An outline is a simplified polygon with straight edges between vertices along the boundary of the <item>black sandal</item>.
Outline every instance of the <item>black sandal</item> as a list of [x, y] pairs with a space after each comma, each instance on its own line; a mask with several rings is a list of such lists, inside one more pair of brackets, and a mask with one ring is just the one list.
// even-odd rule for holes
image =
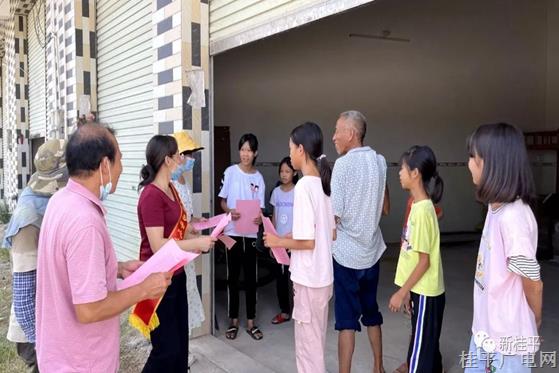
[[250, 329], [248, 329], [246, 330], [249, 335], [255, 340], [260, 340], [263, 338], [263, 334], [260, 329], [256, 326], [254, 326]]
[[227, 339], [232, 340], [236, 339], [239, 328], [239, 327], [235, 325], [231, 325], [227, 330], [225, 335]]

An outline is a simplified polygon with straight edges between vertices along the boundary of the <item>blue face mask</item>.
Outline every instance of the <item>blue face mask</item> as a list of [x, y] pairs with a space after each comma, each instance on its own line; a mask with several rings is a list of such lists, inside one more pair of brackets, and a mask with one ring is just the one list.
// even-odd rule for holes
[[103, 185], [103, 179], [102, 174], [101, 172], [101, 177], [100, 196], [100, 200], [102, 201], [106, 200], [111, 192], [112, 188], [112, 179], [110, 171], [110, 167], [109, 169], [109, 181], [110, 182], [105, 185]]
[[177, 181], [175, 180], [181, 179], [180, 178], [184, 173], [192, 171], [193, 168], [195, 163], [195, 159], [191, 158], [188, 158], [184, 164], [180, 165], [175, 169], [171, 175], [171, 179]]
[[187, 159], [184, 166], [185, 166], [185, 171], [188, 172], [192, 171], [195, 164], [195, 159], [193, 158], [187, 158]]

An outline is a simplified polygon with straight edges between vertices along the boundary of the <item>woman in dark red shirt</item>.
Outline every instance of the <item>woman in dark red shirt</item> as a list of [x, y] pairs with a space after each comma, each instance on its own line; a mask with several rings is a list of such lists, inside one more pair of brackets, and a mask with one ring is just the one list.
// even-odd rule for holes
[[[180, 158], [176, 141], [172, 136], [156, 135], [149, 141], [146, 151], [146, 165], [142, 168], [139, 189], [143, 189], [139, 199], [137, 211], [141, 237], [140, 259], [146, 261], [170, 239], [174, 239], [180, 248], [186, 251], [206, 252], [214, 245], [215, 239], [209, 236], [198, 236], [187, 240], [187, 213], [184, 209], [178, 193], [171, 183], [171, 174], [178, 166]], [[182, 267], [173, 276], [172, 283], [161, 300], [149, 304], [137, 305], [132, 314], [139, 314], [140, 324], [149, 334], [153, 348], [142, 372], [188, 372], [188, 305], [186, 289], [186, 275]], [[156, 306], [155, 316], [152, 312]]]

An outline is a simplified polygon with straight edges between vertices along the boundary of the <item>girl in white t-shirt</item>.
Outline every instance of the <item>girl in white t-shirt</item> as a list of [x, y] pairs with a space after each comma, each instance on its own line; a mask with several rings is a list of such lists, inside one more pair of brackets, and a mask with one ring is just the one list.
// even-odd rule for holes
[[[270, 203], [273, 209], [272, 220], [278, 235], [282, 237], [286, 237], [292, 233], [294, 192], [294, 187], [298, 180], [298, 176], [291, 162], [290, 157], [284, 157], [280, 163], [279, 168], [279, 178], [278, 185], [271, 194]], [[281, 312], [276, 315], [272, 320], [272, 324], [280, 324], [289, 321], [291, 317], [290, 283], [289, 278], [289, 266], [277, 263], [275, 264], [276, 276], [276, 287], [277, 295]]]
[[324, 354], [328, 315], [328, 306], [332, 293], [333, 273], [331, 248], [335, 233], [335, 221], [330, 199], [330, 187], [331, 169], [323, 153], [323, 136], [320, 127], [314, 123], [307, 122], [297, 127], [292, 131], [289, 144], [291, 161], [295, 169], [301, 171], [304, 176], [300, 179], [295, 187], [292, 238], [281, 238], [268, 234], [264, 235], [266, 247], [283, 247], [292, 250], [290, 270], [294, 289], [294, 300], [293, 317], [295, 321], [295, 339], [297, 368], [299, 373], [321, 373], [326, 372]]
[[542, 319], [542, 303], [543, 285], [540, 274], [540, 267], [536, 257], [538, 234], [538, 225], [529, 204], [535, 195], [534, 181], [523, 134], [517, 127], [504, 123], [482, 125], [477, 128], [468, 140], [469, 161], [468, 165], [475, 186], [478, 200], [487, 205], [488, 209], [479, 249], [474, 276], [474, 307], [472, 329], [468, 358], [464, 363], [466, 373], [495, 372], [529, 373], [540, 345], [539, 329]]
[[[236, 339], [239, 327], [239, 278], [242, 267], [244, 273], [244, 284], [246, 301], [247, 323], [247, 332], [254, 340], [261, 340], [263, 335], [260, 329], [255, 325], [258, 271], [256, 243], [257, 234], [241, 234], [235, 231], [235, 223], [231, 222], [224, 230], [224, 234], [234, 238], [236, 243], [230, 250], [226, 250], [227, 273], [228, 309], [230, 321], [226, 334], [226, 339]], [[238, 146], [239, 150], [240, 162], [227, 168], [223, 177], [221, 190], [219, 194], [223, 211], [231, 214], [234, 221], [238, 220], [241, 216], [236, 210], [237, 200], [259, 200], [260, 207], [264, 209], [265, 197], [265, 183], [263, 177], [254, 165], [258, 152], [258, 140], [254, 134], [246, 134], [241, 137]], [[261, 215], [254, 219], [256, 225], [261, 225]]]

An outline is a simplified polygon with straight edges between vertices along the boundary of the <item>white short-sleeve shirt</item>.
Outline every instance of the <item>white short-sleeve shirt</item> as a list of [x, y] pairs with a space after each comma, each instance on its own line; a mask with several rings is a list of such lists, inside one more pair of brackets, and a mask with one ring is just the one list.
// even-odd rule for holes
[[290, 268], [292, 281], [311, 288], [319, 288], [331, 285], [333, 281], [332, 244], [335, 221], [330, 198], [323, 193], [321, 178], [313, 176], [306, 176], [299, 180], [295, 187], [295, 191], [293, 211], [293, 240], [315, 240], [315, 246], [313, 250], [292, 250]]
[[[245, 172], [236, 164], [227, 168], [224, 174], [221, 190], [219, 194], [220, 198], [226, 199], [228, 208], [235, 209], [237, 200], [259, 200], [261, 208], [265, 208], [265, 183], [263, 178], [259, 171], [250, 174]], [[225, 235], [240, 237], [242, 236], [252, 238], [256, 238], [256, 234], [252, 235], [240, 234], [235, 231], [234, 222], [231, 222], [224, 231]]]

